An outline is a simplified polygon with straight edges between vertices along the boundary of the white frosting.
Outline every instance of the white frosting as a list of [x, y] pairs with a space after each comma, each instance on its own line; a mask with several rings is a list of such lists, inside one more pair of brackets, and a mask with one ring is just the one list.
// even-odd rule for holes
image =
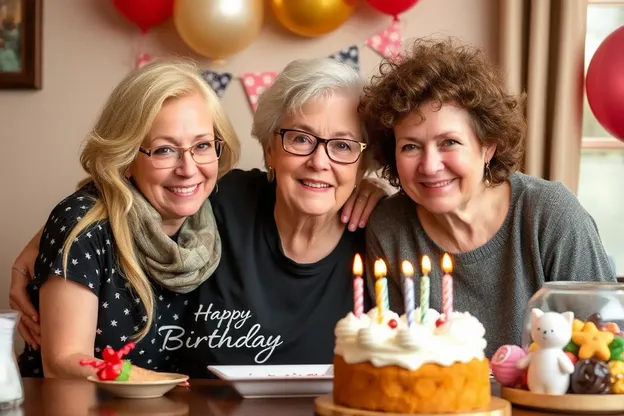
[[[453, 312], [447, 322], [438, 327], [434, 324], [441, 315], [435, 310], [429, 309], [422, 324], [419, 322], [420, 312], [418, 308], [415, 312], [415, 321], [409, 328], [405, 315], [399, 316], [391, 311], [384, 311], [381, 324], [378, 320], [377, 309], [373, 308], [367, 313], [358, 318], [351, 312], [337, 323], [335, 330], [336, 339], [335, 354], [340, 356], [349, 364], [368, 362], [377, 367], [395, 365], [414, 371], [424, 364], [431, 363], [447, 366], [457, 362], [465, 363], [475, 359], [483, 359], [486, 345], [484, 326], [475, 317], [466, 312]], [[394, 329], [388, 322], [395, 319]]]

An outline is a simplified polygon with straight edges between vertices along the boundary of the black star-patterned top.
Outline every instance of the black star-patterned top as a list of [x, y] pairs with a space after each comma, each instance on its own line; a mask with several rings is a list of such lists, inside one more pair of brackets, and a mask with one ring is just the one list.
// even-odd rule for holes
[[[130, 287], [120, 269], [112, 231], [108, 221], [104, 220], [90, 226], [81, 233], [72, 245], [69, 253], [66, 278], [87, 287], [98, 299], [99, 304], [96, 335], [93, 356], [100, 358], [102, 350], [107, 346], [118, 349], [128, 343], [146, 322], [147, 318], [143, 304]], [[40, 243], [40, 250], [35, 265], [35, 276], [28, 286], [28, 291], [35, 308], [39, 311], [39, 300], [38, 291], [50, 275], [64, 276], [62, 247], [70, 231], [93, 204], [97, 190], [91, 185], [86, 185], [59, 203], [52, 211], [45, 225]], [[168, 351], [163, 351], [163, 337], [158, 330], [164, 326], [174, 325], [183, 321], [185, 308], [189, 296], [170, 292], [151, 280], [156, 305], [153, 324], [147, 336], [137, 343], [136, 348], [126, 357], [133, 363], [143, 368], [169, 372], [178, 370], [176, 357]], [[43, 373], [40, 350], [32, 350], [28, 345], [18, 359], [20, 370], [23, 377], [42, 377]], [[84, 296], [91, 296], [86, 291]]]
[[[194, 378], [214, 378], [206, 367], [210, 365], [327, 364], [332, 362], [335, 342], [334, 329], [337, 322], [353, 309], [353, 262], [355, 254], [359, 253], [364, 257], [364, 230], [353, 232], [346, 230], [334, 250], [318, 262], [303, 264], [293, 261], [284, 254], [274, 216], [276, 185], [268, 181], [266, 173], [258, 170], [247, 171], [233, 170], [220, 180], [218, 190], [210, 196], [222, 242], [222, 257], [214, 275], [193, 292], [183, 324], [174, 325], [162, 331], [166, 338], [162, 348], [171, 351], [183, 351], [180, 355], [182, 371]], [[365, 309], [373, 305], [365, 290], [364, 297]]]

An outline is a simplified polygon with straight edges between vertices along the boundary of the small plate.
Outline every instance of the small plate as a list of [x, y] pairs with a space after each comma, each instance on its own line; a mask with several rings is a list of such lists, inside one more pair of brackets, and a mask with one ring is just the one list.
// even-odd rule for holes
[[313, 397], [330, 393], [333, 388], [333, 365], [257, 365], [255, 366], [208, 366], [208, 370], [215, 374], [219, 378], [230, 382], [236, 391], [245, 398], [284, 397]]
[[101, 388], [118, 397], [123, 398], [140, 399], [157, 398], [162, 396], [174, 388], [179, 384], [187, 381], [189, 377], [185, 375], [173, 373], [161, 373], [160, 375], [168, 377], [168, 379], [152, 381], [128, 381], [124, 382], [118, 381], [104, 381], [100, 380], [96, 377], [90, 376], [86, 379]]

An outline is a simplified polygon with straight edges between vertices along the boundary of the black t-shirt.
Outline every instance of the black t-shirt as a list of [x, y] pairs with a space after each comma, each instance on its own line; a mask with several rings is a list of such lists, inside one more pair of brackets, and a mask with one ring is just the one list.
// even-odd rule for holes
[[[258, 170], [248, 171], [235, 170], [221, 179], [217, 192], [210, 196], [220, 233], [223, 247], [221, 260], [216, 272], [193, 293], [184, 324], [177, 323], [169, 329], [161, 328], [165, 339], [164, 350], [181, 351], [181, 370], [197, 378], [213, 377], [206, 367], [210, 365], [301, 364], [328, 364], [332, 362], [335, 338], [334, 325], [353, 308], [353, 285], [352, 266], [355, 253], [364, 254], [364, 236], [362, 231], [351, 232], [346, 229], [334, 252], [314, 264], [298, 264], [284, 255], [274, 217], [275, 185], [267, 181], [266, 173]], [[365, 304], [370, 307], [370, 300], [366, 299]]]
[[[132, 336], [143, 327], [147, 318], [143, 304], [130, 287], [120, 269], [112, 232], [108, 219], [90, 226], [82, 232], [71, 247], [68, 260], [66, 278], [85, 286], [98, 298], [99, 305], [96, 334], [93, 355], [100, 358], [102, 350], [107, 346], [118, 349], [132, 340]], [[63, 257], [61, 249], [68, 234], [80, 219], [94, 203], [95, 187], [87, 185], [62, 201], [54, 208], [45, 225], [40, 242], [40, 250], [35, 265], [35, 276], [27, 288], [35, 308], [39, 310], [39, 289], [51, 275], [63, 276]], [[151, 279], [156, 307], [153, 324], [149, 333], [126, 358], [144, 368], [168, 372], [177, 370], [176, 357], [168, 351], [163, 350], [163, 334], [158, 331], [159, 327], [175, 324], [183, 321], [189, 294], [176, 294], [160, 286]], [[40, 350], [34, 351], [27, 346], [19, 358], [20, 371], [24, 377], [42, 377], [43, 373]]]

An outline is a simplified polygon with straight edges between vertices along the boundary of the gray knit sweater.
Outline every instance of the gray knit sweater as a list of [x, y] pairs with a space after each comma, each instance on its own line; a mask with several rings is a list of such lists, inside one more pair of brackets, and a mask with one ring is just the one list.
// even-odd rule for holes
[[[559, 280], [594, 280], [615, 281], [615, 275], [611, 269], [594, 221], [570, 191], [561, 184], [516, 173], [510, 177], [511, 189], [511, 202], [509, 211], [501, 228], [492, 239], [482, 246], [470, 252], [453, 253], [454, 310], [471, 312], [484, 324], [488, 343], [486, 354], [489, 358], [503, 344], [520, 344], [523, 315], [528, 301], [544, 282]], [[388, 280], [390, 308], [399, 314], [404, 312], [400, 267], [402, 260], [409, 260], [417, 270], [415, 284], [415, 304], [419, 305], [420, 259], [426, 253], [432, 261], [430, 307], [441, 310], [441, 258], [444, 251], [428, 237], [417, 216], [416, 204], [405, 194], [395, 194], [382, 201], [375, 210], [366, 228], [368, 291], [374, 296], [372, 265], [376, 258], [383, 258], [388, 266]]]

